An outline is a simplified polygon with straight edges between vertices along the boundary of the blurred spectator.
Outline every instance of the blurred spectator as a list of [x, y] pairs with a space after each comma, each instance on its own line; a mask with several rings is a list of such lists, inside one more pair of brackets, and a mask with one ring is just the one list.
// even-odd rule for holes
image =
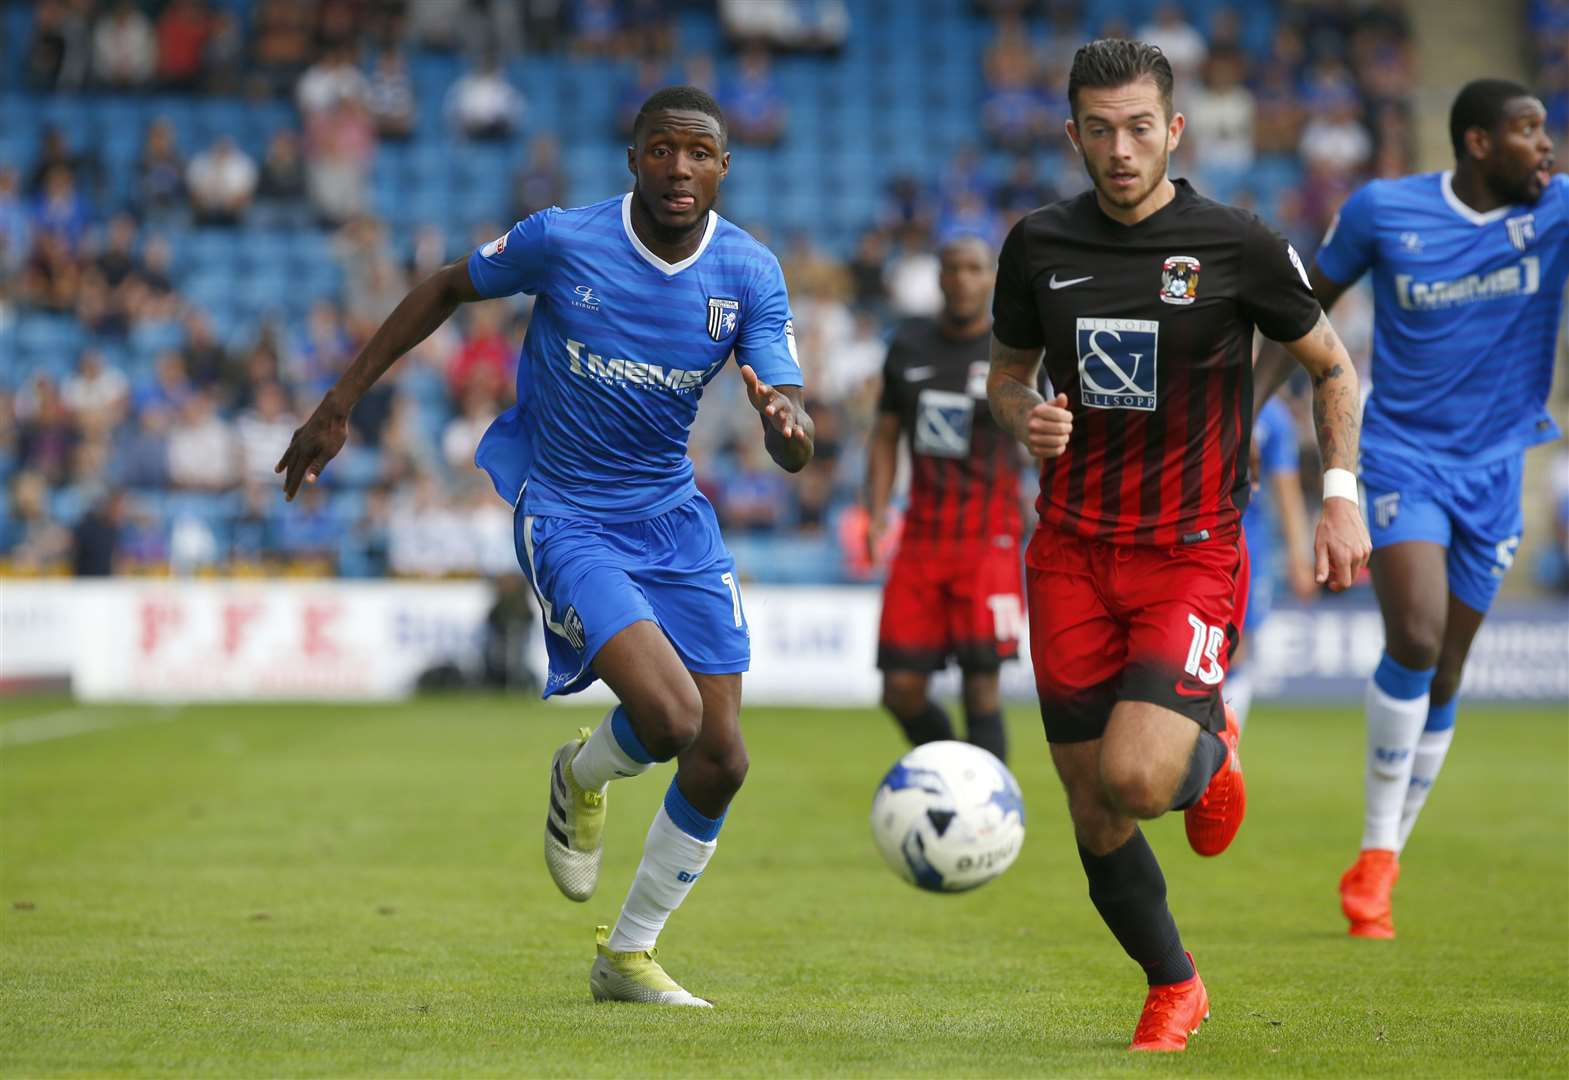
[[110, 219], [99, 250], [92, 262], [92, 266], [101, 276], [105, 284], [112, 289], [119, 288], [137, 270], [138, 262], [135, 252], [137, 230], [136, 221], [129, 213], [121, 212], [116, 214]]
[[42, 474], [24, 469], [13, 477], [11, 485], [10, 514], [0, 520], [0, 551], [7, 551], [10, 567], [14, 572], [38, 573], [59, 568], [68, 557], [71, 545], [71, 534], [51, 517], [49, 510], [49, 481]]
[[307, 185], [313, 207], [326, 224], [340, 224], [361, 211], [366, 203], [366, 191], [371, 163], [375, 150], [375, 131], [363, 103], [352, 97], [342, 97], [326, 110], [313, 113], [307, 123]]
[[1137, 38], [1160, 48], [1170, 63], [1178, 86], [1190, 84], [1205, 63], [1209, 47], [1203, 34], [1186, 20], [1183, 5], [1166, 1], [1157, 8], [1153, 20], [1139, 29], [1136, 34]]
[[257, 195], [260, 200], [280, 204], [288, 204], [302, 202], [307, 196], [306, 170], [301, 155], [299, 137], [292, 129], [279, 129], [271, 138], [258, 176]]
[[40, 373], [17, 396], [16, 409], [18, 421], [18, 464], [24, 469], [31, 470], [50, 485], [60, 485], [69, 478], [75, 450], [80, 438], [75, 422], [54, 381]]
[[123, 491], [111, 490], [98, 500], [77, 523], [72, 533], [71, 556], [71, 573], [79, 577], [107, 577], [119, 571], [118, 561], [125, 516], [125, 496]]
[[276, 539], [279, 550], [288, 558], [302, 562], [322, 564], [328, 573], [336, 563], [342, 527], [331, 511], [325, 491], [320, 484], [304, 484], [286, 513], [278, 515], [276, 526]]
[[731, 40], [744, 45], [764, 45], [772, 48], [834, 50], [843, 45], [850, 27], [849, 11], [843, 0], [719, 0], [719, 13], [722, 26]]
[[81, 187], [91, 189], [98, 171], [97, 164], [89, 152], [78, 153], [72, 149], [62, 128], [54, 123], [44, 128], [38, 155], [29, 174], [27, 189], [28, 195], [42, 194], [49, 174], [59, 167], [68, 171]]
[[1006, 179], [997, 186], [993, 195], [993, 206], [1004, 218], [1004, 226], [1008, 227], [1020, 217], [1032, 210], [1056, 201], [1059, 197], [1055, 189], [1039, 176], [1034, 157], [1026, 154], [1016, 156]]
[[31, 216], [22, 201], [18, 173], [15, 166], [0, 164], [0, 272], [9, 275], [18, 272], [24, 264], [32, 246]]
[[159, 117], [148, 126], [137, 166], [136, 203], [142, 213], [155, 216], [165, 215], [184, 205], [184, 166], [177, 150], [173, 126], [166, 117]]
[[384, 139], [405, 140], [413, 134], [416, 118], [414, 90], [402, 51], [388, 47], [380, 53], [368, 87], [367, 102], [378, 136]]
[[391, 497], [389, 489], [384, 485], [376, 485], [366, 491], [364, 505], [361, 513], [354, 523], [345, 550], [352, 555], [352, 565], [340, 565], [340, 572], [357, 577], [381, 577], [389, 572], [389, 533], [391, 513]]
[[213, 26], [212, 16], [199, 0], [169, 0], [157, 22], [157, 68], [160, 84], [166, 88], [177, 90], [192, 90], [196, 88], [203, 71], [203, 53]]
[[208, 94], [231, 95], [240, 91], [242, 75], [245, 71], [246, 41], [241, 23], [233, 11], [225, 9], [213, 14], [200, 57], [202, 89]]
[[169, 482], [168, 437], [172, 413], [168, 408], [155, 404], [139, 406], [136, 412], [134, 427], [129, 430], [123, 428], [117, 433], [111, 468], [112, 475], [119, 486], [130, 488], [154, 489], [166, 487]]
[[658, 56], [645, 54], [637, 61], [630, 74], [623, 79], [618, 90], [615, 109], [617, 134], [630, 139], [635, 119], [644, 101], [656, 91], [670, 83], [666, 63]]
[[1251, 167], [1255, 156], [1254, 141], [1255, 102], [1252, 94], [1242, 82], [1245, 69], [1242, 53], [1225, 48], [1212, 53], [1206, 66], [1203, 83], [1188, 94], [1183, 109], [1188, 121], [1182, 149], [1201, 172], [1224, 172], [1238, 176]]
[[759, 48], [752, 48], [742, 55], [736, 77], [725, 87], [721, 100], [732, 139], [739, 143], [772, 146], [783, 137], [786, 120], [786, 108], [782, 97], [773, 83], [768, 54]]
[[512, 187], [512, 219], [521, 220], [538, 210], [561, 205], [566, 201], [566, 185], [559, 161], [559, 142], [553, 134], [541, 133], [534, 136], [529, 145], [529, 159], [518, 170], [514, 177]]
[[178, 421], [169, 434], [169, 477], [175, 487], [193, 490], [222, 490], [236, 481], [234, 432], [218, 413], [211, 391], [200, 390], [189, 395], [180, 408]]
[[188, 307], [183, 321], [184, 341], [183, 354], [187, 373], [194, 384], [202, 388], [212, 388], [219, 382], [228, 366], [227, 351], [217, 337], [210, 318], [200, 308]]
[[1028, 48], [1022, 24], [1011, 22], [999, 27], [997, 42], [987, 54], [984, 70], [986, 88], [981, 110], [981, 124], [989, 140], [998, 147], [1021, 153], [1031, 151], [1035, 145], [1047, 138], [1053, 125], [1053, 117], [1039, 88], [1033, 55]]
[[79, 357], [76, 372], [66, 380], [62, 388], [62, 401], [84, 430], [107, 433], [124, 417], [129, 400], [129, 382], [119, 370], [106, 364], [102, 352], [94, 347], [83, 350]]
[[80, 266], [65, 240], [58, 232], [46, 231], [35, 236], [31, 252], [22, 269], [19, 299], [22, 305], [40, 310], [64, 314], [72, 312], [76, 306], [81, 278]]
[[457, 131], [467, 138], [477, 140], [491, 140], [510, 138], [519, 128], [524, 107], [523, 98], [507, 80], [498, 60], [493, 54], [487, 53], [477, 66], [464, 74], [451, 86], [446, 103], [449, 120]]
[[447, 467], [455, 477], [469, 475], [475, 467], [474, 456], [480, 440], [499, 411], [494, 396], [482, 385], [472, 383], [462, 398], [461, 412], [447, 423], [442, 435], [442, 454]]
[[1000, 247], [1003, 239], [1003, 225], [1000, 217], [978, 192], [970, 191], [962, 195], [944, 210], [939, 218], [934, 231], [934, 242], [939, 245], [959, 236], [978, 236], [986, 240], [994, 249]]
[[150, 380], [143, 381], [134, 391], [134, 404], [137, 410], [161, 409], [172, 414], [180, 411], [195, 389], [189, 378], [184, 356], [176, 349], [166, 349], [155, 357]]
[[39, 0], [34, 9], [32, 36], [23, 59], [23, 77], [28, 87], [37, 90], [78, 91], [86, 85], [90, 69], [91, 34], [83, 7], [64, 0]]
[[336, 305], [329, 299], [320, 299], [311, 306], [303, 332], [296, 337], [288, 359], [287, 374], [290, 381], [307, 393], [324, 392], [336, 379], [352, 348], [352, 342], [344, 328]]
[[568, 8], [573, 48], [584, 55], [613, 56], [622, 49], [621, 33], [623, 26], [620, 10], [616, 0], [579, 0]]
[[1308, 169], [1319, 167], [1331, 173], [1349, 174], [1358, 170], [1369, 162], [1373, 149], [1371, 138], [1359, 119], [1360, 105], [1354, 93], [1349, 88], [1335, 88], [1320, 95], [1317, 111], [1304, 128], [1299, 143], [1299, 153]]
[[232, 225], [242, 223], [257, 190], [258, 176], [256, 165], [234, 142], [231, 136], [221, 135], [209, 149], [192, 157], [187, 170], [186, 183], [197, 223], [212, 225]]
[[393, 573], [400, 576], [440, 577], [452, 570], [454, 551], [453, 537], [461, 535], [465, 522], [447, 506], [435, 481], [426, 474], [416, 479], [411, 491], [395, 500], [388, 528], [389, 565]]
[[923, 231], [908, 228], [900, 232], [897, 246], [887, 264], [886, 279], [892, 312], [899, 317], [923, 316], [932, 318], [941, 310], [942, 298], [938, 284], [939, 261]]
[[469, 305], [466, 310], [468, 322], [462, 345], [452, 359], [447, 374], [448, 393], [455, 400], [465, 400], [471, 388], [477, 386], [493, 398], [508, 381], [513, 358], [512, 350], [505, 336], [503, 321], [505, 309], [503, 300]]
[[316, 115], [327, 113], [345, 103], [364, 104], [369, 92], [368, 80], [355, 64], [351, 48], [337, 47], [326, 51], [317, 62], [309, 67], [300, 79], [296, 92], [296, 102], [308, 125]]
[[99, 17], [94, 30], [94, 77], [100, 84], [117, 89], [139, 89], [151, 84], [157, 64], [157, 40], [151, 23], [132, 0], [118, 0], [110, 10]]
[[888, 251], [887, 236], [881, 229], [867, 229], [861, 233], [848, 266], [851, 284], [853, 303], [858, 307], [880, 313], [887, 300], [885, 273]]
[[[311, 3], [306, 0], [261, 0], [255, 10], [251, 41], [251, 58], [262, 79], [272, 92], [285, 92], [295, 85], [310, 58], [315, 44]], [[456, 5], [416, 4], [415, 9], [432, 7], [447, 8]]]
[[445, 236], [440, 226], [425, 223], [416, 230], [406, 269], [409, 279], [413, 284], [421, 281], [439, 269], [448, 261]]
[[232, 526], [230, 557], [233, 562], [246, 566], [263, 566], [276, 561], [278, 556], [277, 521], [272, 509], [282, 500], [275, 483], [275, 477], [269, 477], [266, 482], [248, 484], [243, 490], [243, 505]]
[[732, 449], [735, 460], [719, 479], [716, 508], [721, 525], [726, 532], [742, 535], [761, 535], [775, 532], [783, 526], [793, 501], [789, 481], [785, 474], [766, 459], [760, 440], [748, 433], [736, 441]]
[[51, 233], [59, 237], [70, 250], [74, 251], [81, 240], [89, 221], [89, 210], [87, 202], [78, 191], [73, 174], [64, 166], [56, 165], [46, 175], [43, 189], [34, 205], [32, 226], [35, 233]]

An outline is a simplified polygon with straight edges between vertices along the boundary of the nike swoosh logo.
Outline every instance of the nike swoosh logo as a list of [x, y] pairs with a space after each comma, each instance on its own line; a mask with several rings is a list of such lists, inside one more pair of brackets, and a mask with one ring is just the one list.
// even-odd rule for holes
[[907, 381], [919, 381], [927, 379], [933, 376], [937, 370], [935, 366], [921, 366], [907, 369], [904, 374]]
[[1060, 281], [1057, 280], [1054, 272], [1049, 281], [1049, 289], [1056, 290], [1088, 281], [1093, 279], [1093, 275]]

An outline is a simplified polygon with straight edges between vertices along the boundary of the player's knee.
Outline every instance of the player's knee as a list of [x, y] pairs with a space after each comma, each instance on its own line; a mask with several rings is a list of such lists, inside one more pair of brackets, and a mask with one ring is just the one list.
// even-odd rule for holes
[[1154, 765], [1146, 759], [1131, 759], [1124, 761], [1103, 761], [1101, 780], [1108, 798], [1115, 807], [1128, 816], [1141, 819], [1151, 819], [1159, 816], [1169, 809], [1172, 797]]
[[893, 681], [885, 681], [883, 688], [881, 701], [884, 708], [897, 718], [906, 719], [918, 716], [926, 709], [926, 694], [924, 688], [919, 689], [901, 685]]
[[1441, 650], [1444, 628], [1442, 620], [1435, 619], [1425, 613], [1408, 613], [1386, 620], [1386, 650], [1392, 658], [1405, 667], [1420, 671], [1432, 668], [1437, 664]]
[[741, 789], [749, 769], [749, 758], [744, 747], [735, 746], [726, 748], [709, 759], [707, 771], [709, 775], [711, 788], [726, 801]]
[[646, 706], [637, 717], [640, 737], [655, 760], [667, 760], [675, 757], [691, 745], [702, 729], [703, 703], [695, 686], [684, 688], [674, 688]]

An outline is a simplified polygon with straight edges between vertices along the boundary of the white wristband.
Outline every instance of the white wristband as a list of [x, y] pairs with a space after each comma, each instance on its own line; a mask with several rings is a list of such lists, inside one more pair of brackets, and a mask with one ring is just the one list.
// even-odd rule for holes
[[1347, 499], [1354, 505], [1359, 505], [1359, 498], [1357, 477], [1350, 471], [1342, 468], [1332, 468], [1323, 473], [1323, 499], [1335, 497]]

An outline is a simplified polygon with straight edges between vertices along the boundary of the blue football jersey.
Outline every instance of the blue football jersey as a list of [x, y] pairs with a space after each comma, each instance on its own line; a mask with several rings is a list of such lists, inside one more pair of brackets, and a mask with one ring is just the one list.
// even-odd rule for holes
[[471, 254], [467, 270], [476, 289], [486, 299], [524, 292], [537, 297], [517, 368], [517, 404], [494, 421], [479, 445], [475, 462], [490, 475], [500, 495], [528, 514], [627, 522], [658, 516], [697, 493], [686, 444], [703, 389], [733, 354], [768, 384], [801, 385], [786, 285], [776, 257], [743, 230], [712, 212], [696, 253], [672, 265], [647, 249], [632, 230], [629, 193], [587, 207], [539, 211]]
[[1502, 207], [1480, 215], [1454, 195], [1449, 172], [1368, 182], [1347, 199], [1318, 252], [1317, 267], [1333, 281], [1349, 284], [1371, 268], [1374, 276], [1375, 317], [1370, 398], [1366, 407], [1361, 442], [1364, 452], [1408, 454], [1452, 464], [1482, 464], [1559, 436], [1545, 405], [1550, 388], [1565, 284], [1569, 276], [1569, 177], [1556, 175], [1535, 205]]
[[1297, 474], [1301, 465], [1295, 422], [1288, 406], [1277, 397], [1269, 399], [1260, 411], [1253, 430], [1253, 440], [1259, 451], [1260, 464], [1259, 487], [1253, 494], [1244, 513], [1243, 523], [1253, 574], [1272, 573], [1273, 546], [1278, 530], [1272, 479], [1281, 473]]

